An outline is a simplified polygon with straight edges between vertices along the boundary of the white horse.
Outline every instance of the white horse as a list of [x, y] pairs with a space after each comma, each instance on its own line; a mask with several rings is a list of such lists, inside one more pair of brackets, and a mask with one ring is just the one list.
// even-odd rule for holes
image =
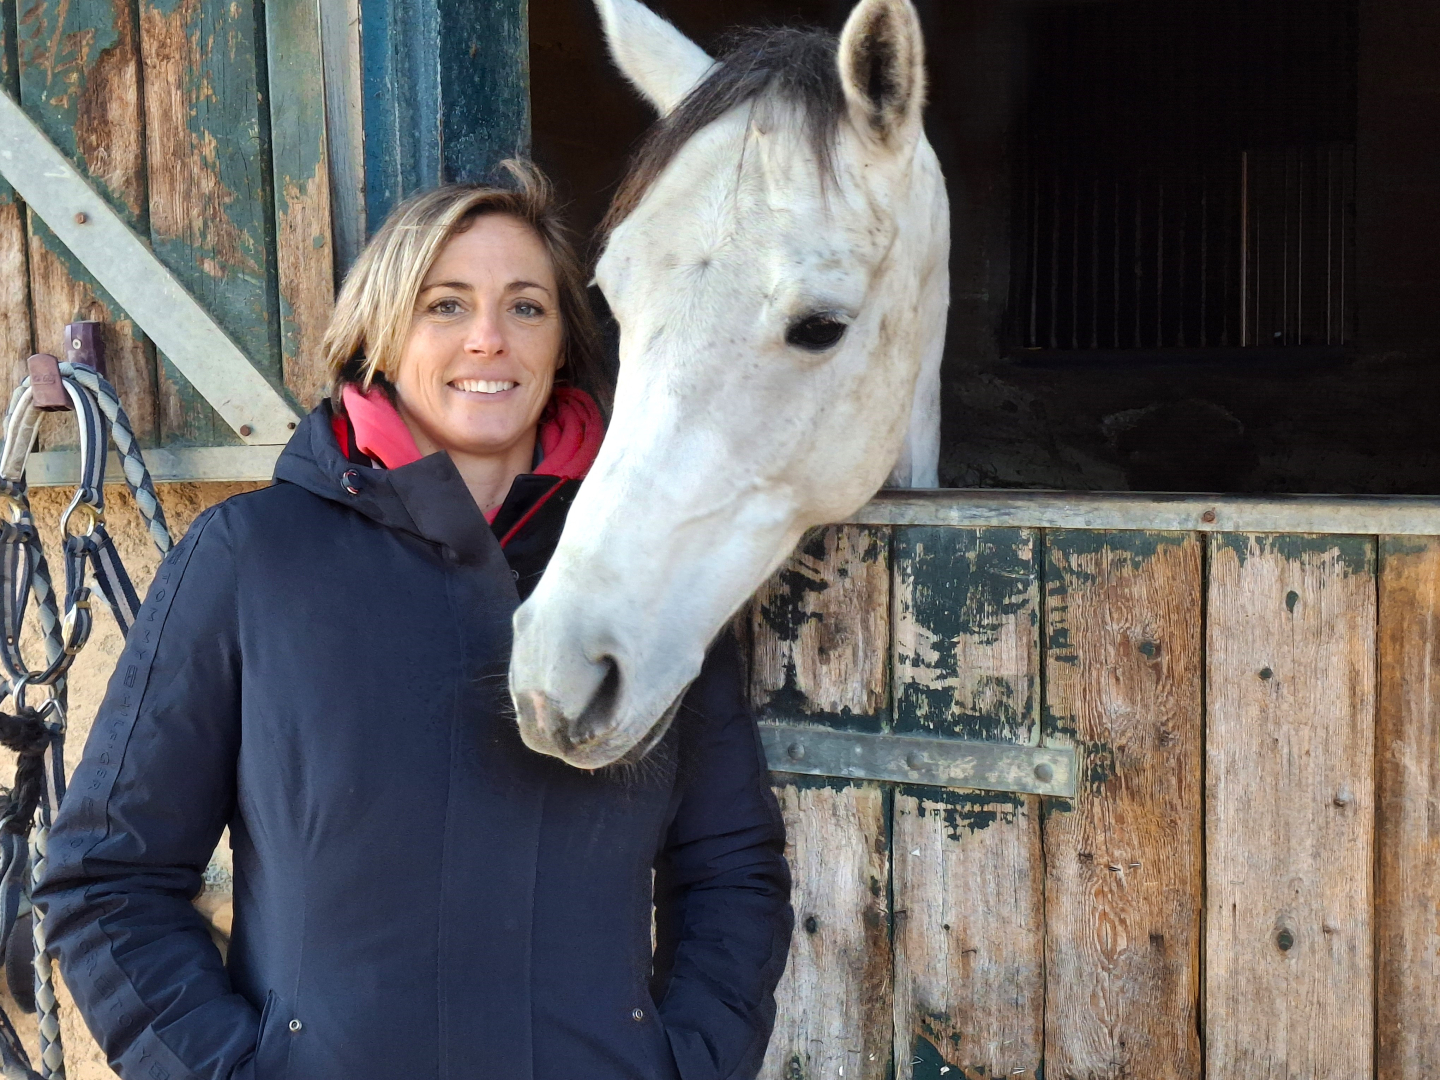
[[620, 325], [620, 373], [609, 435], [572, 508], [556, 553], [535, 593], [516, 613], [510, 685], [523, 738], [531, 748], [587, 770], [640, 757], [661, 738], [713, 640], [810, 527], [844, 518], [862, 506], [888, 478], [897, 486], [935, 487], [939, 436], [939, 370], [948, 300], [949, 212], [940, 167], [921, 127], [925, 88], [922, 35], [911, 0], [860, 0], [838, 38], [818, 31], [756, 31], [718, 62], [637, 0], [596, 0], [616, 64], [662, 115], [611, 209], [609, 238], [595, 275]]

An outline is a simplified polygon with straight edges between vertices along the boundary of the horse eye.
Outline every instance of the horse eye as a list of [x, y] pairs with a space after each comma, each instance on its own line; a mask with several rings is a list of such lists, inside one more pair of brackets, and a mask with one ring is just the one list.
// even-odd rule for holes
[[829, 314], [823, 313], [811, 315], [793, 322], [788, 329], [786, 335], [787, 344], [811, 351], [823, 351], [835, 345], [845, 333], [848, 325]]

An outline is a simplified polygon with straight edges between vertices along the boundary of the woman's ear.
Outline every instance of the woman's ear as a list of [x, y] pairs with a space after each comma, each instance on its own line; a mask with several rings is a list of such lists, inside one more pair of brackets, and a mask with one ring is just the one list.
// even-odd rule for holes
[[595, 0], [612, 56], [622, 72], [664, 117], [702, 80], [713, 64], [713, 60], [672, 25], [637, 0]]
[[925, 92], [924, 47], [919, 18], [910, 0], [862, 0], [852, 11], [842, 32], [838, 53], [839, 73], [852, 120], [858, 130], [871, 134], [879, 143], [895, 151], [907, 149], [920, 139]]

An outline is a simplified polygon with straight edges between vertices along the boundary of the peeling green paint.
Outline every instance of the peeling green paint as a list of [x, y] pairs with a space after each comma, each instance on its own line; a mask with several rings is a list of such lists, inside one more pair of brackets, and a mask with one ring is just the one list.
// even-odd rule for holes
[[[159, 87], [147, 83], [147, 93], [177, 93], [184, 109], [185, 130], [151, 130], [149, 143], [178, 158], [168, 168], [181, 170], [182, 182], [151, 171], [151, 238], [154, 251], [256, 365], [278, 385], [281, 377], [278, 293], [274, 261], [274, 227], [268, 115], [260, 106], [265, 92], [262, 8], [256, 0], [141, 0], [141, 31], [157, 45], [180, 50], [180, 56], [165, 67], [165, 74], [180, 85]], [[212, 445], [238, 441], [233, 432], [167, 363], [163, 368], [180, 402], [179, 411], [167, 410], [162, 420], [166, 442]]]
[[1435, 538], [1402, 535], [1384, 535], [1379, 540], [1380, 553], [1382, 557], [1429, 554], [1433, 549]]
[[993, 646], [1019, 622], [1020, 632], [1038, 634], [1037, 565], [1033, 532], [1016, 528], [973, 529], [934, 527], [897, 528], [894, 545], [897, 598], [916, 628], [919, 654], [898, 651], [895, 731], [921, 731], [967, 738], [1029, 741], [1037, 712], [1035, 672], [975, 676], [961, 669], [960, 646]]
[[1344, 535], [1211, 533], [1217, 551], [1227, 549], [1235, 553], [1242, 568], [1251, 555], [1277, 555], [1289, 562], [1316, 562], [1333, 558], [1347, 575], [1373, 575], [1375, 571], [1375, 544], [1371, 537]]
[[1052, 530], [1047, 533], [1046, 556], [1047, 587], [1061, 590], [1046, 595], [1063, 595], [1063, 589], [1070, 583], [1085, 585], [1094, 583], [1098, 577], [1087, 561], [1097, 557], [1106, 557], [1108, 566], [1116, 569], [1139, 570], [1162, 548], [1185, 545], [1195, 534], [1184, 532], [1080, 530]]
[[1025, 806], [1025, 798], [1018, 794], [997, 792], [969, 792], [947, 789], [908, 787], [901, 790], [917, 799], [916, 817], [934, 816], [943, 822], [948, 840], [960, 841], [997, 823], [1012, 824], [1018, 819]]

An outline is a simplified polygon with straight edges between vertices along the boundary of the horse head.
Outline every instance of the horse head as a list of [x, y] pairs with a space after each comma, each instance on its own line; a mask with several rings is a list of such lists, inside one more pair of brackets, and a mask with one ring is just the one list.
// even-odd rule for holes
[[596, 277], [620, 326], [620, 371], [609, 435], [572, 508], [556, 552], [537, 590], [516, 613], [510, 684], [523, 739], [533, 749], [589, 769], [640, 757], [661, 738], [712, 641], [809, 528], [851, 515], [883, 485], [934, 486], [938, 453], [938, 373], [948, 296], [949, 213], [940, 168], [921, 126], [925, 86], [922, 33], [910, 0], [860, 0], [840, 35], [793, 29], [751, 32], [717, 62], [637, 0], [596, 0], [617, 65], [661, 114], [612, 205]]

